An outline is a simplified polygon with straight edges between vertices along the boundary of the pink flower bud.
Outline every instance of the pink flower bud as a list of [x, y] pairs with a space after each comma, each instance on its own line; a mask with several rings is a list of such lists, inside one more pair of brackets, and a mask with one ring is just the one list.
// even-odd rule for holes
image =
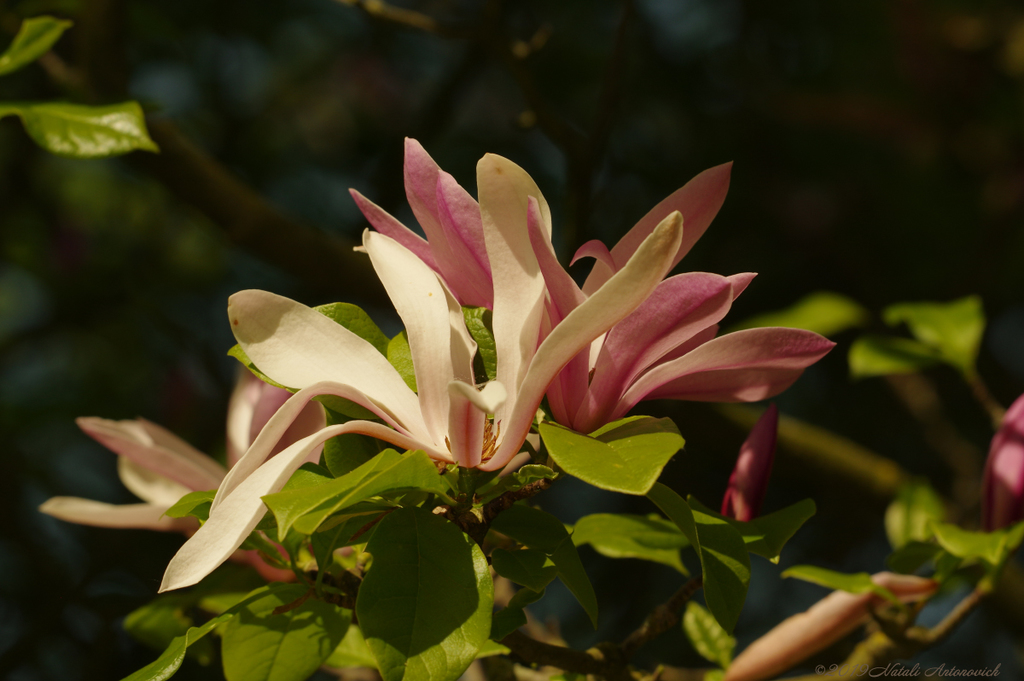
[[[775, 677], [817, 652], [826, 648], [867, 622], [873, 609], [887, 602], [881, 597], [872, 593], [856, 594], [840, 591], [834, 591], [804, 612], [788, 618], [748, 646], [732, 663], [725, 674], [724, 681], [758, 681]], [[883, 572], [872, 575], [872, 581], [890, 590], [903, 602], [914, 602], [931, 596], [939, 587], [936, 581], [916, 576]]]
[[1024, 519], [1024, 394], [1013, 403], [1005, 415], [1002, 425], [992, 440], [984, 474], [982, 493], [983, 526], [986, 531], [997, 530]]
[[773, 462], [777, 437], [778, 411], [776, 406], [772, 403], [752, 429], [748, 437], [741, 446], [739, 455], [723, 499], [721, 513], [741, 521], [748, 522], [759, 515], [765, 494]]

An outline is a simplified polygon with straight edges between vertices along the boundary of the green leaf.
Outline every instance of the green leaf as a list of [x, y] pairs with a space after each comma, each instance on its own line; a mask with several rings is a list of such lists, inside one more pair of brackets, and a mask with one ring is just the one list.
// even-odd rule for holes
[[[350, 472], [371, 459], [382, 451], [381, 443], [373, 438], [365, 435], [354, 433], [347, 433], [330, 438], [325, 442], [322, 459], [324, 464], [334, 477], [339, 477]], [[334, 425], [347, 422], [355, 418], [346, 412], [338, 412], [325, 405], [326, 421], [327, 425]], [[363, 409], [354, 403], [348, 402], [353, 407]]]
[[148, 135], [142, 110], [135, 101], [101, 106], [89, 106], [58, 102], [7, 102], [0, 105], [0, 118], [12, 115], [20, 117], [27, 133], [39, 146], [57, 155], [75, 158], [98, 158], [123, 154], [135, 150], [160, 151]]
[[507, 606], [494, 614], [491, 629], [490, 638], [498, 642], [517, 629], [527, 624], [527, 618], [523, 610], [526, 606], [539, 600], [544, 594], [544, 590], [534, 591], [528, 588], [521, 588], [513, 595]]
[[64, 32], [71, 27], [73, 22], [49, 16], [38, 16], [23, 21], [16, 36], [8, 48], [0, 56], [0, 75], [5, 75], [15, 71], [36, 60], [51, 49]]
[[743, 522], [717, 513], [704, 506], [691, 496], [687, 501], [693, 509], [725, 521], [737, 529], [744, 541], [749, 552], [764, 557], [777, 565], [782, 548], [816, 511], [816, 506], [812, 499], [805, 499], [773, 513], [758, 517], [748, 522]]
[[498, 479], [495, 484], [482, 490], [479, 495], [481, 502], [485, 503], [490, 500], [495, 498], [506, 492], [518, 490], [533, 482], [543, 479], [554, 480], [558, 475], [549, 467], [537, 464], [527, 464], [512, 473]]
[[410, 389], [416, 392], [417, 388], [414, 368], [410, 349], [406, 332], [404, 330], [392, 338], [388, 345], [386, 356], [389, 362], [393, 366], [403, 379]]
[[971, 532], [954, 525], [932, 521], [931, 527], [939, 544], [951, 555], [965, 559], [981, 559], [987, 566], [986, 574], [979, 586], [982, 590], [991, 590], [1005, 563], [1016, 550], [1024, 539], [1024, 521], [992, 532]]
[[903, 574], [912, 574], [927, 562], [936, 558], [943, 550], [935, 544], [912, 540], [907, 542], [888, 556], [886, 562], [888, 567], [895, 572]]
[[211, 504], [217, 490], [208, 490], [191, 492], [185, 495], [165, 512], [164, 515], [174, 518], [180, 518], [190, 516], [198, 518], [205, 522], [208, 518]]
[[647, 495], [680, 529], [697, 551], [701, 561], [705, 600], [710, 611], [727, 632], [732, 633], [741, 611], [750, 580], [750, 569], [749, 556], [743, 539], [735, 527], [725, 520], [702, 512], [693, 510], [681, 496], [663, 484], [656, 483]]
[[397, 490], [420, 489], [442, 494], [448, 489], [430, 458], [420, 450], [400, 455], [394, 450], [388, 449], [346, 475], [313, 488], [279, 492], [262, 498], [278, 520], [278, 538], [282, 540], [293, 524], [297, 530], [305, 534], [312, 534], [328, 516], [376, 495]]
[[691, 600], [687, 604], [682, 623], [683, 630], [696, 651], [707, 660], [718, 665], [724, 669], [730, 665], [736, 640], [725, 631], [708, 611], [697, 603]]
[[969, 375], [973, 373], [975, 362], [985, 326], [985, 318], [980, 297], [971, 296], [945, 303], [926, 302], [896, 304], [885, 309], [882, 316], [888, 325], [906, 323], [914, 337], [924, 344], [936, 350], [944, 360]]
[[492, 522], [491, 528], [508, 536], [527, 547], [540, 550], [550, 557], [559, 570], [559, 577], [588, 614], [593, 625], [597, 628], [598, 606], [595, 592], [579, 558], [577, 550], [565, 526], [553, 515], [525, 505], [517, 504], [500, 513]]
[[497, 642], [489, 639], [483, 645], [477, 654], [476, 659], [480, 659], [493, 656], [509, 654], [511, 650]]
[[927, 346], [917, 341], [905, 338], [870, 335], [858, 337], [851, 346], [848, 358], [851, 376], [854, 379], [893, 374], [912, 373], [937, 363], [940, 359], [937, 353]]
[[608, 424], [588, 436], [552, 423], [542, 423], [539, 429], [549, 454], [565, 472], [599, 488], [628, 494], [641, 495], [646, 493], [656, 481], [667, 462], [682, 448], [684, 441], [673, 422], [667, 418], [658, 419], [644, 416], [634, 416]]
[[496, 380], [496, 362], [497, 358], [496, 347], [491, 324], [492, 312], [486, 308], [463, 307], [463, 313], [467, 329], [473, 339], [477, 344], [477, 356], [482, 362], [483, 373], [487, 380]]
[[182, 664], [189, 646], [193, 645], [216, 627], [232, 618], [248, 604], [261, 598], [267, 594], [278, 592], [292, 587], [294, 585], [271, 584], [253, 591], [247, 598], [230, 608], [220, 615], [209, 620], [199, 627], [192, 627], [182, 635], [175, 638], [159, 658], [145, 667], [126, 677], [121, 681], [164, 681], [174, 675]]
[[850, 298], [833, 292], [821, 291], [806, 296], [790, 307], [785, 309], [756, 316], [745, 321], [732, 330], [736, 330], [759, 327], [781, 327], [805, 329], [827, 336], [832, 336], [853, 327], [864, 326], [869, 320], [870, 316], [867, 310]]
[[918, 479], [910, 482], [901, 487], [896, 497], [887, 508], [885, 516], [885, 528], [890, 543], [894, 549], [899, 549], [912, 541], [923, 542], [931, 538], [930, 521], [941, 522], [945, 517], [945, 508], [941, 499], [927, 481]]
[[340, 302], [317, 306], [313, 308], [373, 345], [381, 354], [387, 356], [388, 338], [379, 328], [365, 311], [353, 304]]
[[[193, 619], [185, 612], [194, 605], [195, 598], [190, 594], [172, 593], [160, 595], [152, 601], [131, 612], [124, 620], [124, 628], [133, 638], [154, 649], [162, 650], [172, 643], [174, 639], [186, 633], [193, 625]], [[188, 655], [204, 666], [213, 661], [214, 649], [208, 639], [201, 639], [188, 649]]]
[[[340, 643], [348, 630], [352, 617], [351, 612], [308, 596], [309, 588], [303, 585], [290, 585], [290, 588], [270, 594], [248, 604], [222, 630], [222, 657], [226, 681], [304, 681], [326, 660]], [[282, 614], [272, 614], [275, 608], [291, 604], [304, 597], [308, 598], [296, 607]]]
[[376, 669], [376, 662], [371, 653], [359, 628], [356, 624], [351, 624], [344, 638], [328, 659], [324, 663], [327, 667], [344, 668], [363, 667]]
[[511, 551], [496, 547], [491, 554], [492, 565], [498, 574], [509, 579], [515, 583], [529, 588], [535, 591], [542, 591], [558, 574], [559, 570], [549, 556], [542, 551], [535, 549], [524, 549]]
[[487, 561], [479, 547], [453, 524], [426, 510], [414, 507], [397, 510], [381, 520], [365, 549], [373, 555], [373, 562], [360, 587], [356, 605], [358, 621], [384, 681], [454, 681], [465, 671], [487, 639], [490, 632], [493, 588]]
[[589, 544], [599, 553], [610, 558], [636, 558], [668, 565], [683, 574], [689, 575], [680, 558], [680, 549], [690, 544], [675, 524], [653, 515], [648, 517], [625, 514], [593, 514], [581, 518], [573, 528], [572, 540], [578, 546]]
[[798, 565], [785, 570], [781, 576], [785, 578], [791, 577], [818, 584], [833, 589], [856, 594], [873, 593], [882, 597], [902, 607], [902, 603], [891, 591], [873, 582], [870, 575], [865, 572], [850, 574], [842, 573], [810, 565]]

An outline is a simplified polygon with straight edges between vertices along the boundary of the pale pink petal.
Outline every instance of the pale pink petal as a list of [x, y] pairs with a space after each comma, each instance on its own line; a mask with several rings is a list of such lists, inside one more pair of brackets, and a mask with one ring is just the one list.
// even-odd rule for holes
[[452, 456], [456, 463], [465, 468], [472, 468], [479, 465], [483, 451], [485, 418], [487, 414], [491, 414], [503, 404], [507, 396], [503, 386], [497, 381], [488, 382], [480, 392], [473, 386], [460, 381], [452, 381], [448, 386], [451, 403], [448, 429]]
[[453, 262], [442, 270], [441, 274], [460, 302], [467, 306], [492, 308], [493, 296], [490, 265], [487, 258], [479, 204], [447, 173], [441, 172], [438, 177], [436, 192], [436, 204], [441, 228], [450, 247]]
[[397, 241], [413, 252], [433, 269], [437, 270], [435, 259], [428, 242], [400, 222], [354, 189], [349, 189], [350, 193], [358, 207], [371, 225], [377, 231]]
[[[270, 456], [275, 455], [291, 444], [325, 427], [326, 423], [326, 413], [319, 403], [311, 401], [302, 410], [271, 451]], [[259, 401], [253, 415], [253, 421], [250, 426], [250, 442], [254, 441], [269, 420], [292, 395], [287, 391], [264, 383]], [[310, 456], [314, 459], [318, 459], [321, 450], [315, 450]]]
[[299, 389], [324, 381], [330, 381], [350, 386], [370, 398], [380, 408], [391, 414], [406, 428], [422, 433], [425, 429], [417, 397], [383, 355], [371, 344], [317, 311], [284, 297], [260, 290], [249, 290], [234, 294], [229, 300], [228, 315], [236, 338], [247, 355], [258, 368], [272, 379], [286, 386]]
[[118, 475], [125, 487], [142, 500], [149, 504], [158, 506], [169, 507], [190, 492], [194, 491], [181, 484], [160, 475], [140, 465], [125, 457], [118, 457]]
[[640, 400], [662, 398], [725, 402], [759, 401], [773, 396], [789, 387], [801, 374], [806, 367], [822, 358], [835, 344], [819, 335], [805, 330], [769, 327], [739, 331], [708, 341], [682, 357], [654, 367], [638, 379], [627, 391], [612, 414], [611, 419], [620, 418]]
[[595, 268], [599, 262], [612, 273], [619, 269], [606, 245], [599, 240], [595, 239], [583, 244], [575, 253], [570, 263], [570, 267], [582, 258], [590, 257], [596, 259]]
[[255, 436], [251, 432], [255, 407], [261, 396], [263, 382], [244, 367], [238, 367], [238, 378], [229, 400], [228, 406], [226, 430], [226, 444], [228, 468], [232, 467], [247, 450]]
[[1005, 414], [1001, 427], [992, 440], [983, 478], [982, 501], [983, 525], [987, 532], [1003, 528], [1024, 518], [1024, 394], [1011, 405]]
[[776, 445], [778, 418], [778, 411], [775, 404], [771, 404], [752, 429], [742, 445], [724, 497], [721, 512], [722, 514], [747, 523], [760, 514], [761, 509], [772, 467]]
[[[577, 426], [588, 432], [605, 423], [619, 400], [637, 377], [665, 355], [686, 342], [696, 334], [721, 320], [729, 310], [733, 296], [732, 286], [727, 278], [714, 274], [696, 272], [678, 275], [661, 282], [652, 294], [638, 308], [609, 331], [595, 365], [589, 390], [577, 418]], [[582, 415], [587, 416], [585, 425], [578, 423]]]
[[[352, 401], [373, 412], [392, 427], [396, 437], [403, 437], [410, 442], [414, 441], [431, 456], [443, 460], [450, 460], [448, 453], [431, 446], [429, 436], [424, 426], [411, 432], [391, 414], [355, 388], [331, 381], [322, 381], [297, 392], [272, 416], [248, 450], [230, 470], [219, 487], [212, 508], [216, 509], [226, 497], [269, 458], [271, 453], [312, 399], [322, 395], [334, 395]], [[310, 449], [310, 456], [319, 450]]]
[[494, 457], [479, 467], [484, 470], [493, 470], [504, 467], [519, 451], [534, 419], [536, 411], [546, 390], [562, 367], [596, 338], [633, 311], [648, 297], [665, 275], [682, 236], [681, 216], [674, 212], [656, 229], [618, 273], [555, 327], [538, 349], [530, 365], [510, 418], [502, 423], [502, 440]]
[[526, 227], [529, 197], [534, 197], [539, 204], [543, 231], [550, 233], [550, 211], [538, 187], [524, 170], [510, 161], [489, 153], [478, 162], [477, 173], [479, 200], [486, 247], [494, 284], [494, 301], [492, 321], [497, 357], [497, 378], [508, 390], [509, 400], [495, 416], [497, 421], [507, 420], [532, 357], [537, 347], [543, 309], [545, 285]]
[[[788, 618], [743, 650], [726, 671], [724, 681], [759, 681], [776, 677], [805, 659], [838, 641], [869, 620], [872, 609], [885, 601], [871, 593], [858, 595], [840, 591], [835, 591], [818, 602], [806, 611]], [[911, 575], [898, 575], [891, 573], [878, 573], [871, 578], [875, 583], [888, 589], [904, 602], [914, 602], [930, 597], [938, 589], [938, 582]]]
[[420, 412], [435, 445], [443, 446], [448, 420], [448, 399], [447, 384], [455, 378], [452, 362], [452, 328], [447, 294], [437, 275], [411, 252], [390, 238], [367, 230], [363, 242], [375, 270], [405, 326], [416, 379]]
[[756, 273], [739, 273], [727, 277], [733, 286], [733, 300], [737, 299], [746, 289], [749, 284], [757, 275]]
[[157, 506], [146, 504], [115, 505], [92, 500], [72, 497], [52, 497], [45, 502], [38, 508], [42, 512], [65, 521], [89, 526], [125, 529], [148, 529], [153, 530], [186, 532], [194, 530], [199, 524], [195, 518], [171, 518], [163, 515], [170, 506]]
[[[684, 231], [683, 240], [672, 262], [672, 268], [684, 257], [703, 234], [723, 204], [729, 185], [732, 162], [704, 170], [681, 188], [659, 203], [624, 236], [610, 252], [615, 263], [624, 263], [658, 224], [672, 211], [679, 211], [683, 217]], [[595, 267], [582, 288], [587, 295], [594, 291], [612, 275], [608, 267]]]
[[114, 421], [93, 417], [81, 417], [76, 420], [77, 425], [87, 434], [112, 451], [161, 476], [179, 483], [191, 490], [211, 489], [217, 487], [224, 475], [224, 469], [219, 464], [164, 429], [143, 419], [119, 421]]
[[297, 442], [266, 462], [248, 476], [212, 510], [208, 521], [188, 540], [171, 560], [167, 568], [160, 588], [161, 592], [195, 584], [229, 558], [241, 545], [256, 526], [267, 510], [261, 497], [279, 491], [295, 471], [308, 459], [311, 452], [332, 437], [347, 433], [358, 433], [384, 440], [408, 449], [418, 448], [418, 443], [381, 424], [367, 421], [351, 421], [344, 424], [330, 426]]

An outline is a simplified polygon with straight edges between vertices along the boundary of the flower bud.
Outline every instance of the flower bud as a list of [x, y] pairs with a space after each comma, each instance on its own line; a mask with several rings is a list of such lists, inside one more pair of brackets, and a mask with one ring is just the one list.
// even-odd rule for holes
[[1013, 403], [1007, 412], [1000, 428], [992, 440], [984, 474], [982, 493], [983, 526], [986, 531], [995, 531], [1024, 519], [1024, 394]]
[[759, 515], [765, 494], [773, 462], [777, 436], [778, 414], [777, 406], [771, 404], [755, 425], [741, 447], [739, 455], [723, 499], [721, 513], [746, 523]]

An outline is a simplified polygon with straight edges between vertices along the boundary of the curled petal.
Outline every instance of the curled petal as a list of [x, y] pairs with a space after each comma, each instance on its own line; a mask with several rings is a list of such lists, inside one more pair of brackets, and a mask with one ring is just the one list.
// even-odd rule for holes
[[85, 433], [115, 453], [162, 477], [179, 483], [190, 490], [214, 489], [224, 477], [225, 471], [221, 465], [165, 429], [144, 419], [115, 421], [93, 417], [79, 417], [75, 422]]
[[[750, 645], [735, 659], [726, 672], [724, 681], [760, 681], [774, 677], [844, 637], [869, 619], [871, 610], [886, 601], [875, 594], [857, 594], [835, 591], [818, 602], [806, 611], [788, 618]], [[938, 582], [920, 577], [882, 572], [871, 577], [874, 582], [888, 589], [904, 602], [913, 602], [930, 597], [938, 588]]]
[[605, 244], [599, 240], [595, 239], [583, 244], [575, 253], [569, 265], [573, 265], [582, 258], [590, 257], [605, 267], [612, 273], [619, 270], [610, 252]]
[[163, 515], [170, 506], [159, 506], [144, 504], [115, 505], [92, 500], [72, 497], [52, 497], [38, 508], [42, 512], [65, 521], [89, 526], [125, 529], [143, 529], [186, 532], [194, 530], [198, 525], [196, 518], [171, 518]]

